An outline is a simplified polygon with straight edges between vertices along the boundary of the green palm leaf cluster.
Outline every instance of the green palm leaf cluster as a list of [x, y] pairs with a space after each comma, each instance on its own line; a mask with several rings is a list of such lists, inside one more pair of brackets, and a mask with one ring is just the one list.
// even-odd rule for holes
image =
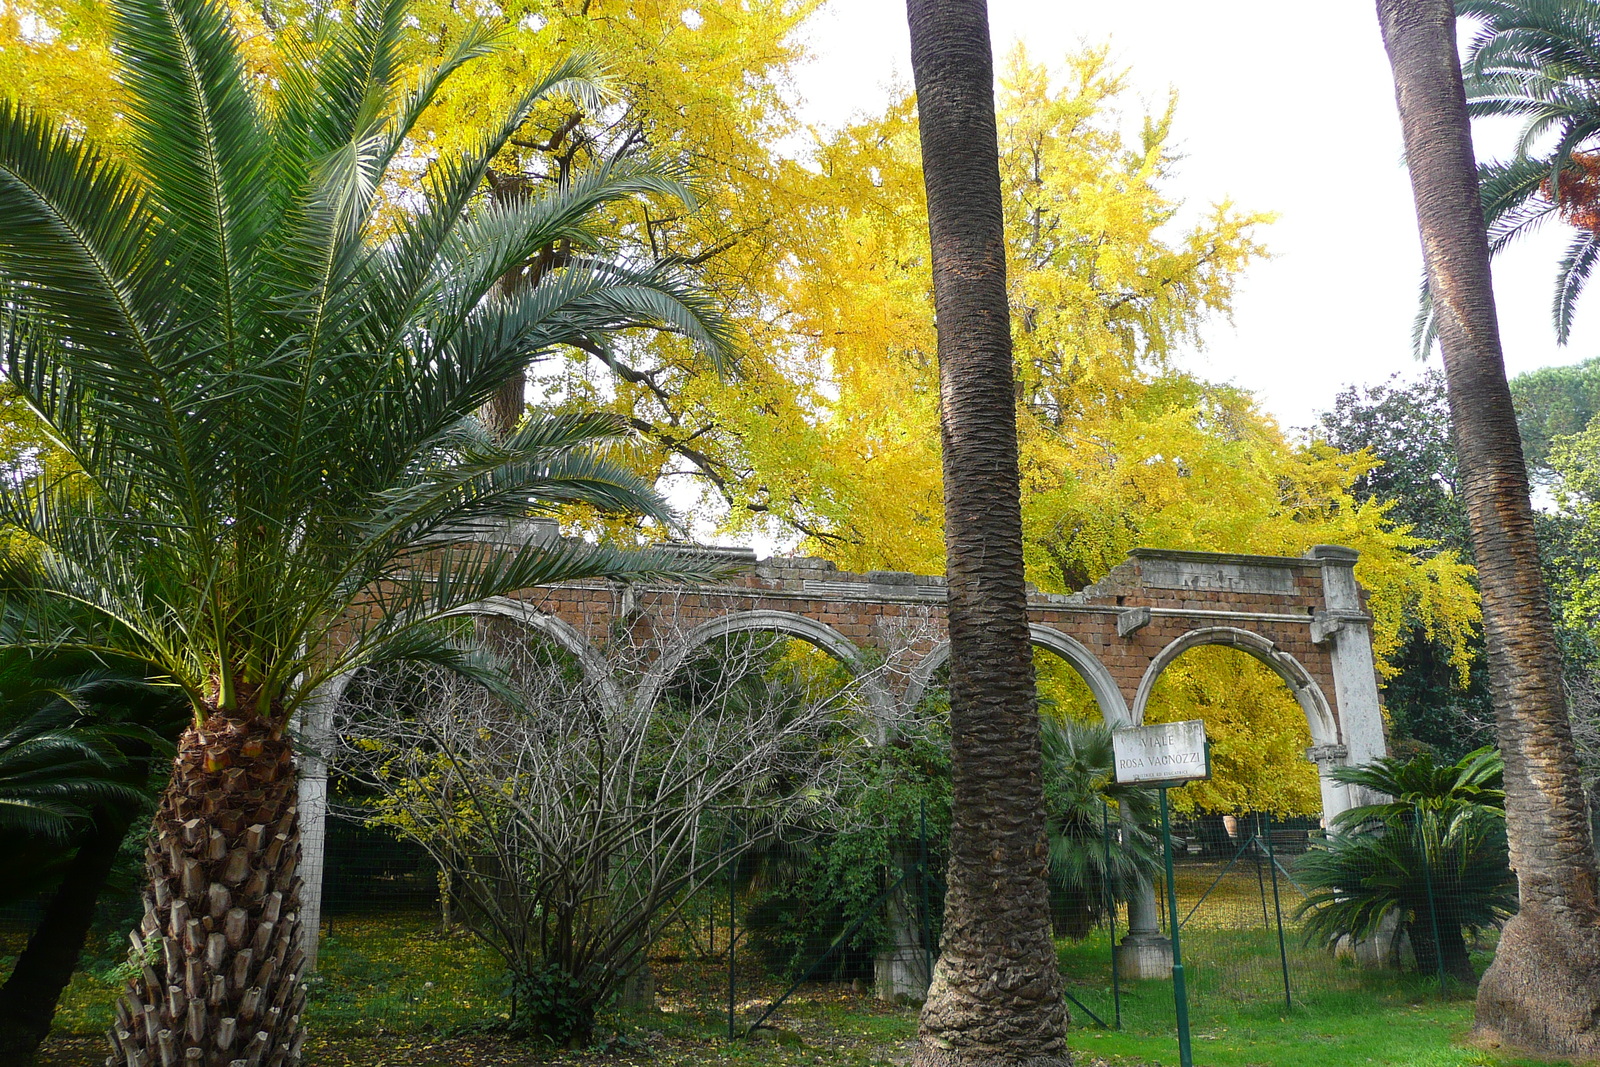
[[137, 806], [144, 796], [126, 772], [130, 762], [115, 742], [121, 731], [116, 725], [98, 723], [86, 712], [85, 701], [95, 700], [94, 689], [110, 684], [126, 687], [129, 683], [94, 672], [54, 679], [25, 654], [0, 655], [0, 840], [33, 839], [51, 848], [64, 848], [102, 805]]
[[[1600, 171], [1593, 153], [1600, 144], [1600, 4], [1592, 0], [1456, 0], [1457, 13], [1473, 21], [1462, 70], [1470, 114], [1475, 117], [1507, 117], [1521, 122], [1521, 130], [1509, 159], [1479, 164], [1480, 189], [1492, 254], [1557, 218], [1570, 222], [1575, 229], [1558, 267], [1551, 314], [1560, 344], [1568, 341], [1576, 302], [1600, 258]], [[1431, 313], [1426, 295], [1417, 335], [1420, 347], [1432, 341]]]
[[1334, 773], [1338, 781], [1390, 797], [1389, 801], [1356, 806], [1336, 816], [1335, 825], [1340, 828], [1358, 828], [1369, 821], [1389, 822], [1406, 816], [1417, 809], [1442, 812], [1473, 811], [1504, 819], [1505, 795], [1503, 785], [1504, 759], [1492, 745], [1471, 751], [1453, 763], [1436, 763], [1431, 753], [1423, 752], [1408, 758], [1384, 757], [1358, 767], [1340, 768]]
[[1325, 844], [1307, 853], [1297, 865], [1297, 876], [1311, 892], [1297, 911], [1309, 939], [1333, 946], [1343, 939], [1408, 938], [1419, 972], [1443, 972], [1466, 983], [1475, 980], [1463, 933], [1499, 925], [1517, 906], [1516, 879], [1508, 864], [1504, 822], [1503, 760], [1494, 749], [1484, 747], [1451, 764], [1437, 764], [1426, 754], [1403, 760], [1391, 757], [1335, 772], [1337, 780], [1390, 796], [1391, 800], [1358, 807], [1341, 814]]
[[[655, 490], [608, 447], [624, 429], [606, 415], [535, 415], [504, 440], [491, 440], [472, 415], [505, 379], [562, 344], [605, 351], [608, 334], [638, 324], [680, 331], [721, 353], [729, 332], [713, 306], [672, 268], [626, 262], [599, 246], [590, 222], [596, 210], [635, 197], [689, 198], [682, 181], [642, 158], [616, 158], [543, 194], [486, 206], [479, 195], [491, 161], [540, 102], [565, 92], [586, 108], [602, 107], [591, 61], [574, 58], [548, 73], [470, 154], [435, 162], [399, 212], [384, 194], [414, 163], [406, 135], [453, 71], [491, 48], [488, 30], [471, 31], [402, 92], [405, 5], [397, 0], [369, 3], [342, 21], [323, 21], [297, 45], [278, 91], [268, 93], [245, 68], [224, 8], [206, 0], [126, 0], [117, 5], [117, 47], [132, 132], [126, 163], [11, 102], [0, 108], [0, 353], [4, 370], [72, 461], [70, 469], [0, 488], [0, 516], [45, 549], [11, 560], [6, 576], [11, 643], [113, 650], [153, 664], [185, 689], [198, 713], [254, 707], [280, 723], [326, 678], [384, 658], [462, 659], [435, 623], [462, 605], [540, 582], [579, 577], [667, 575], [684, 569], [667, 555], [548, 543], [512, 553], [472, 533], [565, 502], [670, 518]], [[566, 266], [529, 287], [496, 284], [548, 247], [567, 249]], [[417, 566], [416, 549], [438, 545], [426, 568]]]

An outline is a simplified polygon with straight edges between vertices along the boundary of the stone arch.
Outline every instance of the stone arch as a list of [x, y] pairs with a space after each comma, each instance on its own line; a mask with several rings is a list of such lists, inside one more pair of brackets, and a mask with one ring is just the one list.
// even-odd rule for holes
[[546, 636], [578, 660], [585, 674], [595, 685], [600, 699], [609, 711], [619, 711], [625, 706], [625, 700], [613, 674], [608, 660], [579, 630], [556, 616], [538, 610], [525, 602], [505, 597], [496, 597], [469, 605], [451, 614], [457, 616], [480, 616], [489, 615], [512, 619]]
[[[715, 639], [738, 633], [773, 633], [806, 641], [836, 659], [857, 675], [862, 664], [862, 650], [832, 627], [800, 614], [773, 610], [752, 610], [719, 617], [695, 627], [679, 639], [652, 664], [641, 681], [635, 696], [636, 706], [641, 709], [652, 707], [671, 678], [696, 650]], [[871, 706], [880, 733], [889, 720], [892, 702], [886, 690], [873, 678], [863, 684], [863, 693]]]
[[1337, 745], [1340, 741], [1339, 723], [1325, 695], [1315, 679], [1297, 659], [1260, 634], [1234, 627], [1206, 627], [1189, 631], [1167, 645], [1150, 662], [1139, 684], [1132, 710], [1132, 722], [1142, 725], [1148, 702], [1161, 673], [1182, 653], [1203, 645], [1219, 645], [1239, 649], [1266, 665], [1285, 681], [1305, 716], [1314, 745]]
[[[1136, 721], [1130, 714], [1119, 686], [1107, 667], [1081, 642], [1055, 629], [1039, 624], [1030, 624], [1030, 644], [1051, 651], [1072, 666], [1088, 686], [1095, 699], [1105, 723], [1114, 728], [1131, 725]], [[921, 699], [937, 670], [947, 662], [950, 654], [950, 644], [946, 640], [923, 658], [912, 672], [904, 697], [904, 706], [911, 709]]]

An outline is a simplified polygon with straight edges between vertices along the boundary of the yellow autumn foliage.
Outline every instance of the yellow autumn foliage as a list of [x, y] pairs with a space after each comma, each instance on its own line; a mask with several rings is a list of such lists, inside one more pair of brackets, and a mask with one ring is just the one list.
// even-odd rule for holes
[[[534, 367], [530, 389], [539, 403], [609, 408], [625, 415], [642, 436], [637, 465], [680, 483], [686, 478], [706, 493], [705, 508], [766, 507], [743, 444], [783, 426], [803, 423], [814, 410], [808, 368], [792, 360], [784, 342], [789, 327], [773, 309], [785, 287], [786, 251], [775, 236], [815, 193], [809, 172], [774, 147], [802, 133], [791, 106], [790, 76], [803, 55], [793, 33], [822, 0], [704, 0], [691, 6], [647, 0], [515, 0], [489, 5], [417, 0], [408, 7], [414, 30], [404, 62], [406, 80], [439, 57], [481, 17], [500, 27], [500, 48], [460, 69], [420, 123], [411, 151], [418, 180], [427, 164], [469, 148], [541, 74], [572, 54], [592, 54], [603, 69], [609, 100], [600, 113], [578, 115], [570, 103], [555, 103], [534, 115], [495, 167], [502, 175], [520, 175], [536, 187], [623, 149], [646, 154], [685, 173], [699, 198], [696, 210], [641, 199], [594, 221], [599, 239], [641, 260], [689, 262], [722, 302], [745, 339], [736, 373], [718, 376], [694, 347], [671, 335], [638, 333], [619, 346], [615, 370], [578, 351]], [[0, 82], [20, 99], [114, 145], [121, 128], [108, 54], [110, 7], [106, 0], [0, 0]], [[292, 49], [305, 47], [317, 17], [346, 18], [354, 0], [230, 0], [251, 68], [265, 81], [274, 78]], [[593, 516], [573, 516], [575, 526], [606, 527]]]
[[[926, 220], [913, 99], [907, 96], [800, 151], [807, 135], [793, 114], [789, 79], [802, 54], [792, 35], [822, 0], [703, 0], [691, 8], [648, 0], [514, 0], [488, 8], [503, 18], [506, 48], [465, 68], [422, 122], [414, 153], [420, 164], [467, 146], [541, 72], [571, 52], [595, 52], [608, 67], [614, 103], [551, 146], [573, 115], [559, 106], [537, 116], [499, 167], [541, 181], [629, 142], [690, 171], [701, 202], [694, 212], [649, 202], [622, 207], [602, 222], [611, 240], [648, 257], [691, 261], [728, 307], [745, 340], [735, 373], [717, 376], [680, 337], [641, 334], [620, 349], [621, 374], [579, 353], [535, 367], [531, 388], [543, 403], [604, 407], [624, 414], [643, 436], [634, 462], [683, 490], [698, 518], [734, 535], [762, 531], [853, 569], [943, 570], [937, 370]], [[1360, 549], [1358, 576], [1370, 593], [1380, 675], [1412, 626], [1449, 646], [1463, 672], [1477, 607], [1466, 566], [1448, 552], [1434, 553], [1386, 519], [1384, 504], [1357, 504], [1349, 488], [1368, 460], [1294, 442], [1240, 389], [1208, 383], [1175, 367], [1174, 355], [1200, 346], [1207, 322], [1228, 316], [1239, 273], [1264, 255], [1264, 218], [1224, 203], [1187, 215], [1168, 193], [1176, 99], [1149, 116], [1129, 108], [1127, 82], [1101, 49], [1086, 49], [1054, 76], [1019, 49], [1003, 64], [998, 104], [1016, 364], [1028, 578], [1047, 591], [1073, 590], [1100, 577], [1136, 546], [1297, 555], [1322, 542]], [[1178, 798], [1179, 806], [1315, 811], [1318, 795], [1298, 709], [1275, 676], [1235, 652], [1196, 649], [1170, 668], [1152, 704], [1152, 718], [1206, 717], [1218, 752], [1219, 778]], [[105, 0], [0, 0], [0, 80], [27, 101], [113, 142], [120, 128], [107, 58]], [[253, 66], [268, 79], [321, 4], [234, 3]], [[438, 56], [478, 14], [476, 7], [426, 0], [415, 5], [414, 67]], [[1087, 707], [1081, 682], [1054, 660], [1041, 662], [1041, 688], [1066, 711]]]
[[[1386, 518], [1387, 504], [1356, 502], [1350, 484], [1372, 461], [1294, 442], [1239, 388], [1210, 384], [1173, 367], [1174, 352], [1200, 343], [1206, 321], [1230, 314], [1234, 282], [1249, 263], [1265, 254], [1259, 233], [1268, 219], [1219, 204], [1184, 226], [1162, 186], [1174, 163], [1168, 146], [1176, 105], [1144, 118], [1136, 140], [1124, 135], [1126, 83], [1099, 48], [1070, 58], [1059, 88], [1019, 49], [1005, 63], [997, 100], [1016, 360], [1025, 546], [1029, 578], [1044, 590], [1070, 591], [1096, 580], [1138, 546], [1298, 556], [1317, 543], [1345, 544], [1362, 552], [1357, 574], [1369, 592], [1379, 673], [1385, 677], [1409, 627], [1420, 627], [1451, 649], [1462, 671], [1478, 610], [1467, 567], [1450, 552], [1435, 553]], [[792, 339], [827, 376], [832, 394], [815, 418], [765, 442], [758, 457], [762, 479], [815, 534], [805, 547], [855, 570], [890, 568], [937, 574], [943, 567], [937, 373], [926, 226], [913, 102], [907, 99], [819, 146], [816, 208], [793, 230]], [[1241, 653], [1202, 648], [1183, 656], [1165, 675], [1150, 707], [1152, 719], [1204, 717], [1213, 736], [1218, 777], [1175, 798], [1181, 808], [1312, 813], [1321, 805], [1314, 768], [1303, 755], [1310, 738], [1300, 711], [1277, 676]], [[1092, 714], [1087, 690], [1066, 665], [1041, 654], [1041, 692], [1065, 714]]]

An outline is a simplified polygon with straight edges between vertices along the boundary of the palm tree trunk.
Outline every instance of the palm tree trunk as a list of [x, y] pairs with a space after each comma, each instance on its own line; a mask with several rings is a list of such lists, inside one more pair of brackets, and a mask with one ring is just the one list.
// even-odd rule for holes
[[146, 861], [150, 880], [140, 932], [149, 961], [119, 1002], [108, 1066], [292, 1067], [300, 1062], [303, 964], [299, 917], [299, 842], [293, 749], [267, 719], [214, 714], [181, 737], [172, 777], [156, 815]]
[[1418, 975], [1430, 979], [1438, 975], [1442, 969], [1448, 977], [1464, 986], [1471, 986], [1476, 979], [1465, 938], [1460, 925], [1441, 923], [1439, 927], [1439, 939], [1435, 941], [1432, 920], [1425, 914], [1406, 923], [1407, 937], [1411, 945]]
[[1426, 977], [1436, 976], [1439, 969], [1439, 947], [1434, 938], [1432, 924], [1425, 915], [1420, 918], [1413, 918], [1406, 923], [1406, 935], [1412, 951], [1417, 974]]
[[929, 216], [939, 351], [950, 640], [953, 805], [943, 946], [921, 1019], [916, 1065], [1070, 1064], [1064, 1033], [1067, 1019], [1050, 931], [1040, 744], [1024, 585], [1012, 355], [1005, 273], [1006, 261], [987, 11], [985, 0], [907, 0]]
[[1479, 570], [1491, 687], [1505, 769], [1510, 860], [1518, 876], [1520, 911], [1508, 924], [1477, 995], [1477, 1030], [1483, 1038], [1545, 1054], [1600, 1056], [1600, 907], [1596, 900], [1597, 868], [1587, 809], [1571, 736], [1561, 665], [1538, 558], [1526, 471], [1504, 368], [1490, 278], [1488, 249], [1456, 44], [1454, 11], [1450, 0], [1377, 0], [1379, 18], [1392, 66], [1426, 265], [1437, 316], [1466, 507]]
[[0, 992], [0, 1063], [22, 1067], [33, 1063], [38, 1048], [50, 1031], [59, 999], [71, 979], [95, 915], [97, 901], [116, 862], [117, 855], [137, 808], [118, 806], [101, 811], [66, 868], [61, 881]]

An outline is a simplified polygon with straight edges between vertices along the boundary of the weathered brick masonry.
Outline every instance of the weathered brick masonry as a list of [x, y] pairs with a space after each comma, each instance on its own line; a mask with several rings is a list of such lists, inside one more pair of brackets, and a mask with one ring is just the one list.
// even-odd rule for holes
[[[1189, 648], [1212, 643], [1239, 648], [1275, 670], [1300, 702], [1314, 740], [1311, 757], [1327, 767], [1382, 754], [1383, 736], [1370, 645], [1370, 619], [1353, 577], [1354, 551], [1321, 545], [1303, 557], [1271, 557], [1139, 549], [1096, 585], [1071, 595], [1030, 593], [1029, 610], [1035, 643], [1067, 659], [1088, 682], [1108, 724], [1139, 723], [1155, 682], [1165, 667]], [[775, 558], [757, 562], [746, 551], [723, 550], [736, 572], [719, 584], [626, 587], [600, 582], [536, 588], [483, 606], [484, 611], [518, 618], [579, 654], [591, 671], [606, 675], [617, 699], [652, 700], [688, 653], [716, 637], [737, 632], [776, 632], [807, 640], [849, 665], [871, 651], [907, 664], [876, 700], [890, 730], [898, 710], [915, 703], [947, 656], [943, 578], [898, 572], [845, 573], [823, 560]], [[629, 648], [645, 648], [652, 661], [641, 677], [625, 684], [613, 678], [605, 650], [620, 629], [630, 634]], [[1349, 805], [1342, 788], [1324, 780], [1324, 801], [1330, 814]]]

